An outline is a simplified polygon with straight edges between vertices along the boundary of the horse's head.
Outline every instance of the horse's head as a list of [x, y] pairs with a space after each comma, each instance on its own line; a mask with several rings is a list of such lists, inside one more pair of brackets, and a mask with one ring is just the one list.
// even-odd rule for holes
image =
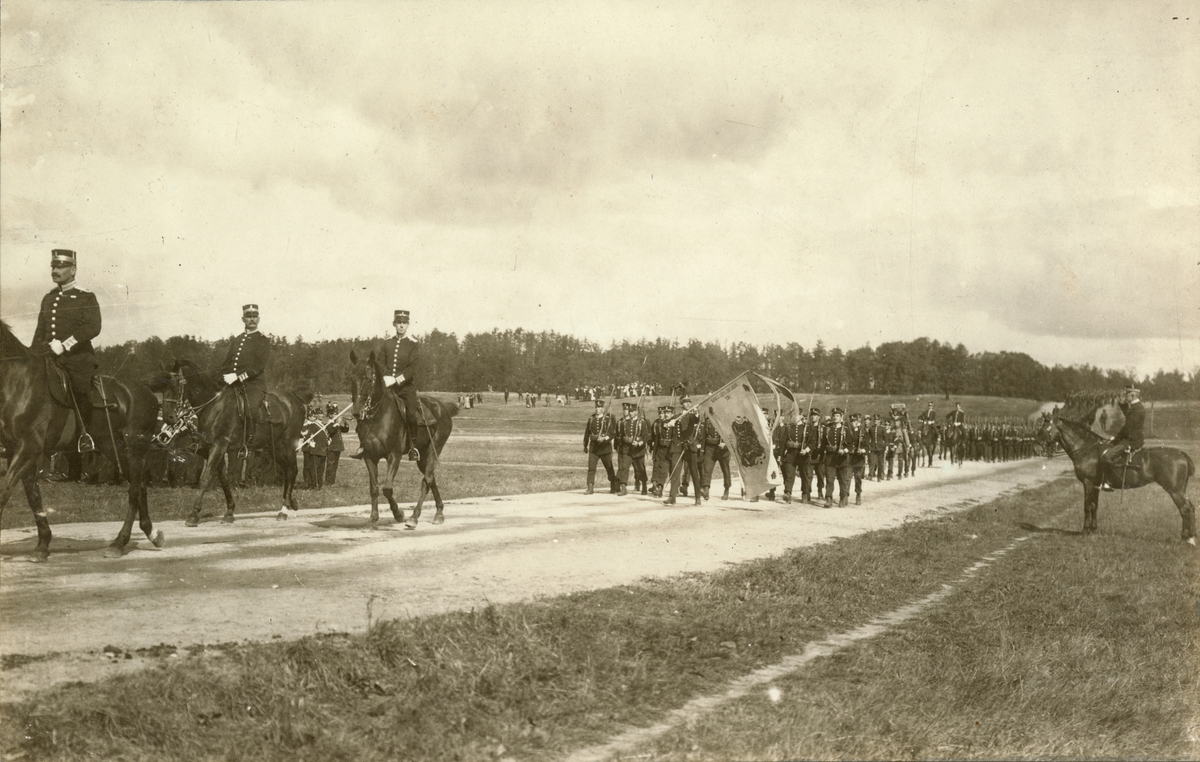
[[371, 351], [365, 360], [361, 360], [352, 349], [350, 353], [351, 367], [350, 378], [351, 400], [352, 405], [351, 412], [355, 420], [368, 415], [383, 394], [382, 375], [378, 365], [375, 352]]

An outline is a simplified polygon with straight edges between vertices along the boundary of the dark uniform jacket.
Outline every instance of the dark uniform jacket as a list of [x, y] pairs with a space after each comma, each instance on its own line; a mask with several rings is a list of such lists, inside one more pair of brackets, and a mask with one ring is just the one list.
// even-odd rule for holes
[[244, 373], [245, 377], [242, 381], [243, 386], [265, 390], [265, 371], [269, 358], [271, 346], [269, 339], [259, 331], [244, 332], [233, 339], [220, 370], [221, 374], [233, 373], [241, 377]]
[[871, 449], [870, 438], [867, 428], [860, 426], [856, 430], [852, 424], [847, 430], [847, 445], [850, 451], [849, 456], [849, 461], [851, 465], [864, 465], [867, 451]]
[[674, 440], [676, 433], [676, 429], [674, 425], [668, 425], [666, 421], [659, 419], [653, 423], [651, 430], [651, 443], [654, 448], [670, 448]]
[[619, 446], [621, 452], [633, 456], [644, 455], [651, 431], [650, 423], [644, 418], [640, 416], [632, 419], [624, 419], [619, 422]]
[[97, 365], [91, 340], [98, 336], [101, 330], [101, 313], [94, 293], [77, 288], [62, 291], [57, 287], [43, 297], [31, 348], [35, 353], [52, 355], [49, 345], [54, 338], [62, 342], [74, 341], [62, 354], [57, 356], [58, 362], [67, 372], [77, 396], [86, 394]]
[[350, 428], [349, 422], [342, 418], [338, 422], [330, 424], [327, 428], [329, 435], [329, 441], [328, 452], [340, 452], [344, 451], [343, 433], [348, 432]]
[[681, 445], [680, 449], [687, 449], [694, 452], [703, 450], [703, 438], [696, 435], [701, 431], [700, 422], [698, 416], [693, 410], [683, 412], [673, 425], [676, 444]]
[[804, 424], [800, 424], [800, 436], [801, 448], [798, 452], [798, 457], [803, 457], [815, 462], [820, 458], [822, 450], [822, 432], [820, 423], [814, 424], [811, 421]]
[[[308, 420], [301, 429], [301, 440], [307, 442], [303, 447], [303, 452], [319, 457], [325, 457], [329, 444], [329, 437], [327, 432], [320, 421], [314, 420]], [[306, 441], [311, 437], [311, 441]]]
[[400, 392], [411, 386], [415, 386], [415, 375], [420, 343], [406, 336], [402, 337], [396, 336], [383, 347], [383, 373], [399, 379], [403, 377], [393, 388]]
[[1114, 438], [1111, 445], [1129, 444], [1131, 450], [1136, 450], [1144, 446], [1144, 436], [1143, 432], [1145, 420], [1145, 409], [1140, 400], [1130, 404], [1120, 406], [1125, 416], [1125, 422], [1121, 429]]
[[822, 438], [825, 464], [834, 467], [843, 467], [849, 465], [849, 453], [841, 451], [849, 449], [849, 431], [845, 425], [832, 424], [826, 430]]
[[613, 440], [617, 435], [618, 426], [614, 416], [607, 413], [595, 413], [588, 419], [585, 429], [583, 444], [585, 449], [589, 454], [604, 455], [612, 454], [613, 449]]
[[724, 442], [717, 427], [711, 418], [705, 418], [703, 426], [703, 432], [705, 447], [716, 450]]
[[887, 425], [881, 420], [878, 422], [873, 422], [868, 428], [867, 438], [869, 443], [869, 449], [876, 452], [885, 450], [887, 445]]

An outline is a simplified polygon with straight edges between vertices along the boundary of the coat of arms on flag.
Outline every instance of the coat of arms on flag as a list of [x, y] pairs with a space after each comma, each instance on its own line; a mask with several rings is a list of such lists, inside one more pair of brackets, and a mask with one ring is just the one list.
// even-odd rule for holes
[[[697, 406], [704, 416], [710, 418], [730, 448], [730, 453], [736, 461], [747, 496], [759, 495], [780, 484], [779, 476], [780, 470], [773, 454], [770, 428], [762, 411], [757, 395], [749, 384], [750, 372], [744, 372], [721, 388], [701, 401]], [[790, 391], [773, 381], [759, 377], [777, 393], [794, 400]]]

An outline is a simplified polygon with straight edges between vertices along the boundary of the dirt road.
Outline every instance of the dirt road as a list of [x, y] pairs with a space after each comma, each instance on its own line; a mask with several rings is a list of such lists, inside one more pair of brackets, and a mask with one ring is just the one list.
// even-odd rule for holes
[[[63, 680], [87, 680], [154, 660], [107, 658], [100, 650], [110, 645], [126, 652], [166, 644], [180, 647], [364, 629], [369, 619], [422, 615], [634, 582], [644, 577], [716, 570], [729, 564], [971, 506], [1010, 491], [1030, 488], [1063, 474], [1065, 461], [1037, 459], [1010, 464], [969, 464], [921, 469], [914, 479], [866, 484], [862, 507], [833, 508], [715, 499], [697, 508], [684, 498], [671, 508], [649, 497], [584, 496], [581, 491], [453, 501], [446, 505], [446, 524], [433, 526], [427, 511], [418, 530], [408, 532], [388, 518], [369, 530], [364, 506], [303, 512], [301, 519], [278, 523], [272, 514], [250, 514], [227, 526], [210, 519], [190, 530], [177, 521], [159, 525], [167, 534], [167, 547], [157, 551], [143, 537], [122, 560], [104, 560], [100, 552], [118, 529], [113, 523], [56, 526], [51, 560], [44, 564], [21, 563], [13, 559], [34, 546], [33, 530], [6, 530], [0, 552], [0, 651], [6, 659], [0, 701]], [[19, 666], [14, 655], [41, 657]]]

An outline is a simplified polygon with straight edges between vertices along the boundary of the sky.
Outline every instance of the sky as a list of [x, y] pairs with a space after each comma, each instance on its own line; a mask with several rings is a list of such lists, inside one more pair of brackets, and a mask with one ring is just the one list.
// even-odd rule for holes
[[0, 314], [25, 341], [31, 337], [53, 247], [78, 251], [80, 286], [97, 292], [105, 318], [99, 345], [180, 333], [216, 340], [240, 331], [241, 304], [258, 303], [265, 332], [310, 340], [387, 335], [394, 308], [411, 310], [414, 333], [549, 329], [601, 343], [647, 338], [856, 347], [925, 336], [978, 351], [1021, 351], [1048, 365], [1088, 364], [1140, 373], [1200, 370], [1200, 8], [1196, 2], [954, 2], [920, 1], [692, 2], [106, 2], [5, 0], [0, 10]]

